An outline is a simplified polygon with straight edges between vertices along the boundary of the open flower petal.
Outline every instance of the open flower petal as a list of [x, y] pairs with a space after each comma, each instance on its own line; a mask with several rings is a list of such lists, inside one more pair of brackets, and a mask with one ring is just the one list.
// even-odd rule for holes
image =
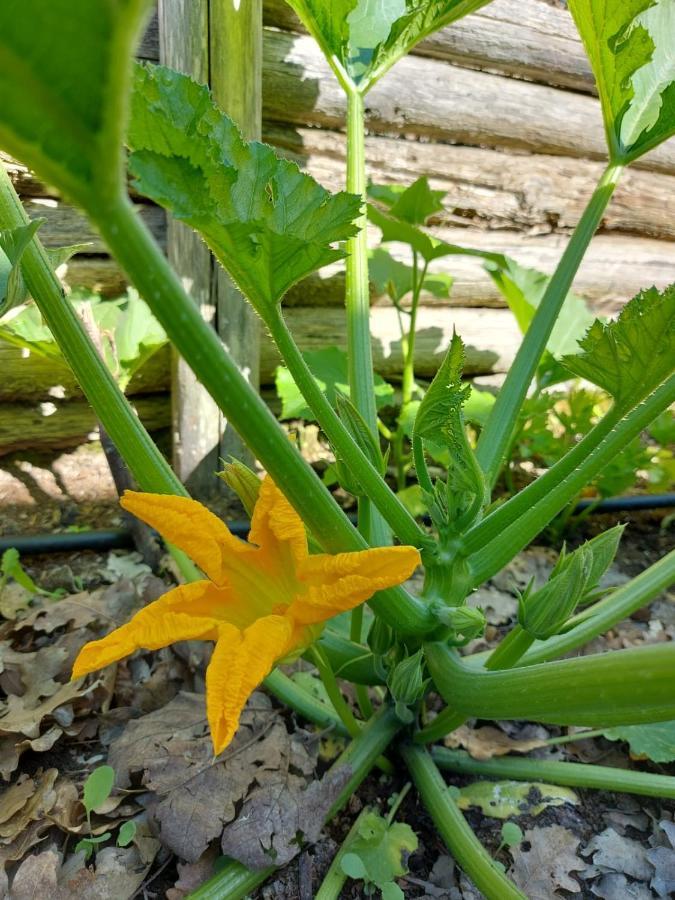
[[277, 659], [284, 657], [290, 648], [293, 636], [293, 626], [287, 618], [280, 616], [267, 616], [257, 620], [243, 632], [229, 624], [222, 625], [213, 655], [207, 670], [206, 683], [207, 714], [216, 756], [228, 745], [238, 728], [241, 713], [251, 693], [271, 671]]
[[77, 678], [104, 667], [140, 649], [153, 650], [162, 648], [180, 640], [215, 640], [220, 624], [216, 618], [196, 615], [195, 605], [208, 604], [221, 593], [210, 582], [200, 581], [174, 589], [138, 612], [127, 624], [113, 631], [102, 639], [88, 643], [81, 650], [73, 665], [72, 678]]
[[400, 583], [410, 576], [420, 563], [420, 552], [413, 547], [398, 546], [371, 549], [363, 551], [333, 555], [321, 554], [309, 556], [300, 567], [299, 574], [302, 582], [308, 585], [307, 592], [298, 596], [287, 611], [298, 624], [316, 624], [354, 607], [368, 599], [377, 591]]
[[223, 522], [200, 503], [186, 497], [125, 491], [120, 503], [124, 508], [155, 529], [169, 542], [183, 550], [205, 573], [215, 584], [224, 584], [226, 579], [226, 559], [231, 554], [243, 555], [253, 552], [253, 548], [234, 536]]
[[267, 549], [284, 544], [291, 552], [292, 559], [296, 562], [304, 560], [308, 553], [305, 527], [300, 517], [281, 491], [268, 476], [263, 479], [252, 518], [249, 540], [261, 547]]

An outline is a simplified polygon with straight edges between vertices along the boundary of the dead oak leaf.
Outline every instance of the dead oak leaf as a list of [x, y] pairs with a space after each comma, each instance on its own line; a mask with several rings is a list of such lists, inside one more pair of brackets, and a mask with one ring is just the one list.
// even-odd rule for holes
[[[4, 819], [0, 825], [0, 844], [9, 844], [26, 829], [31, 822], [43, 819], [52, 808], [56, 799], [54, 785], [58, 775], [58, 770], [52, 767], [31, 781], [33, 789], [29, 792], [21, 785], [15, 786], [17, 789], [9, 801], [15, 808], [14, 813]], [[7, 793], [11, 792], [11, 787]]]
[[149, 809], [157, 824], [161, 841], [183, 859], [193, 862], [200, 858], [211, 841], [220, 836], [225, 825], [235, 817], [237, 805], [245, 802], [254, 788], [280, 781], [279, 773], [289, 771], [291, 757], [294, 770], [309, 777], [315, 763], [306, 750], [303, 758], [295, 751], [283, 721], [264, 694], [254, 692], [243, 715], [236, 738], [221, 756], [214, 759], [205, 717], [204, 697], [198, 694], [180, 693], [165, 707], [128, 723], [122, 735], [111, 743], [108, 760], [118, 774], [118, 786], [127, 787], [134, 775], [141, 774], [143, 785], [155, 795]]
[[444, 746], [455, 749], [462, 747], [475, 759], [484, 760], [508, 754], [512, 752], [526, 753], [546, 745], [546, 741], [539, 739], [519, 740], [511, 738], [501, 730], [491, 726], [485, 726], [475, 729], [462, 725], [444, 738]]
[[[21, 696], [13, 695], [9, 696], [3, 710], [0, 710], [0, 735], [16, 733], [21, 734], [29, 738], [39, 738], [42, 720], [47, 717], [58, 718], [55, 714], [59, 708], [88, 693], [92, 689], [83, 687], [84, 678], [61, 685], [55, 693], [31, 708], [24, 707]], [[61, 725], [71, 724], [66, 719], [57, 723]]]
[[63, 733], [60, 727], [53, 724], [49, 729], [37, 738], [33, 739], [19, 739], [14, 735], [8, 735], [0, 737], [0, 776], [5, 780], [9, 780], [12, 774], [18, 766], [19, 760], [22, 754], [29, 749], [38, 752], [45, 752], [53, 746]]
[[603, 873], [610, 872], [621, 873], [642, 881], [648, 882], [654, 872], [648, 860], [646, 849], [640, 842], [619, 834], [612, 828], [608, 828], [592, 838], [586, 848], [580, 852], [585, 857], [592, 856], [592, 863]]
[[577, 855], [579, 840], [571, 831], [561, 826], [555, 825], [550, 827], [533, 829], [525, 832], [523, 844], [510, 850], [513, 860], [510, 876], [530, 900], [551, 900], [562, 895], [557, 893], [560, 889], [574, 893], [580, 893], [580, 885], [569, 873], [585, 869], [586, 865]]

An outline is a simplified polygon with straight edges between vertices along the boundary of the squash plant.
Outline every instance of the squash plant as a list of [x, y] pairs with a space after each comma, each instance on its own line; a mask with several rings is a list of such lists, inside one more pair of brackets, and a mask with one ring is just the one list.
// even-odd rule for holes
[[[460, 769], [463, 760], [425, 748], [471, 716], [605, 728], [675, 719], [675, 646], [668, 644], [561, 659], [651, 600], [675, 578], [675, 551], [608, 596], [597, 593], [598, 582], [617, 549], [616, 529], [561, 557], [546, 586], [522, 594], [518, 623], [492, 654], [461, 656], [459, 648], [482, 630], [482, 615], [466, 606], [467, 596], [517, 554], [601, 468], [675, 400], [675, 290], [648, 289], [628, 304], [616, 322], [594, 323], [566, 367], [610, 393], [612, 407], [581, 441], [530, 485], [501, 505], [492, 504], [492, 487], [522, 404], [579, 264], [624, 168], [675, 132], [675, 88], [667, 59], [672, 40], [668, 0], [569, 0], [595, 72], [607, 131], [609, 163], [554, 274], [548, 283], [474, 452], [467, 439], [463, 411], [469, 389], [461, 380], [463, 345], [457, 335], [415, 415], [412, 444], [415, 470], [434, 527], [428, 532], [411, 516], [383, 479], [384, 456], [377, 435], [368, 316], [368, 259], [365, 234], [364, 96], [392, 65], [423, 37], [483, 5], [486, 0], [403, 0], [378, 5], [361, 0], [291, 0], [291, 4], [320, 45], [347, 96], [348, 167], [345, 193], [331, 194], [263, 144], [245, 142], [203, 87], [168, 68], [132, 65], [133, 52], [151, 0], [5, 0], [0, 9], [0, 146], [32, 167], [86, 212], [173, 343], [268, 472], [255, 507], [251, 545], [234, 545], [222, 522], [196, 507], [135, 416], [67, 300], [6, 174], [0, 178], [0, 223], [5, 247], [23, 247], [9, 262], [6, 285], [16, 266], [93, 407], [145, 493], [125, 501], [145, 518], [158, 520], [215, 583], [205, 583], [185, 554], [179, 558], [188, 583], [165, 602], [155, 629], [151, 612], [84, 650], [77, 671], [83, 673], [140, 646], [155, 647], [181, 635], [218, 641], [207, 693], [215, 745], [227, 743], [252, 676], [241, 667], [227, 673], [226, 654], [246, 651], [252, 670], [273, 693], [311, 720], [344, 728], [353, 738], [339, 762], [345, 785], [328, 812], [333, 816], [373, 766], [391, 767], [382, 754], [399, 751], [447, 846], [476, 885], [489, 899], [523, 896], [479, 844], [447, 789], [435, 762]], [[201, 317], [127, 198], [127, 166], [137, 189], [198, 231], [261, 317], [359, 497], [359, 523], [356, 529], [292, 444]], [[349, 394], [333, 407], [307, 367], [283, 318], [282, 296], [298, 279], [346, 255]], [[673, 778], [571, 764], [556, 776], [568, 783], [675, 797]], [[193, 897], [242, 897], [267, 877], [275, 864], [255, 872], [230, 859]], [[318, 699], [275, 668], [275, 648], [310, 654], [323, 678], [329, 703]], [[292, 551], [293, 598], [275, 613], [273, 588], [259, 552], [285, 543]], [[425, 460], [428, 443], [447, 447], [451, 464], [446, 481], [432, 480]], [[358, 589], [342, 576], [365, 560], [404, 560], [396, 574], [373, 566]], [[335, 611], [335, 596], [352, 605], [350, 638], [321, 623]], [[419, 552], [426, 579], [418, 595], [397, 584]], [[239, 598], [235, 612], [211, 605], [224, 592], [222, 567], [226, 562]], [[335, 672], [359, 686], [360, 720], [342, 698]], [[436, 718], [425, 718], [423, 699], [434, 688], [448, 704]], [[375, 617], [364, 634], [363, 591]], [[365, 686], [380, 685], [376, 711]], [[248, 579], [262, 590], [241, 591]]]

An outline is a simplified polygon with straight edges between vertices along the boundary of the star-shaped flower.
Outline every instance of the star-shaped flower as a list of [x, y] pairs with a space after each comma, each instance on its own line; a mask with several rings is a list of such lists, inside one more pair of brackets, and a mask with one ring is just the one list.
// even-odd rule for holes
[[319, 625], [334, 616], [359, 605], [377, 591], [403, 582], [419, 564], [419, 550], [409, 546], [387, 547], [337, 554], [309, 554], [303, 522], [270, 477], [263, 479], [253, 514], [248, 544], [234, 537], [224, 523], [201, 504], [188, 498], [126, 491], [121, 505], [160, 532], [165, 539], [187, 553], [209, 578], [177, 587], [136, 614], [127, 624], [83, 647], [73, 665], [73, 679], [106, 666], [140, 649], [154, 650], [182, 640], [212, 640], [216, 644], [206, 674], [206, 707], [215, 753], [220, 753], [230, 742], [237, 729], [241, 712], [252, 691], [269, 674], [276, 662], [310, 645], [317, 637]]

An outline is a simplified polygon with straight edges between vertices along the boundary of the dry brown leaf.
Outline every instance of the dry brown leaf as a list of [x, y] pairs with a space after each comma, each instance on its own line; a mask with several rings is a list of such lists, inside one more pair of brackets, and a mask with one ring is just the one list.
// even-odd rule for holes
[[583, 856], [592, 856], [593, 865], [598, 867], [601, 872], [612, 872], [624, 874], [641, 881], [648, 881], [654, 872], [647, 859], [647, 849], [639, 842], [619, 834], [612, 828], [608, 828], [599, 834], [595, 834], [585, 849], [581, 851]]
[[17, 618], [18, 614], [24, 611], [29, 607], [34, 594], [15, 582], [10, 582], [3, 587], [0, 591], [0, 616], [8, 620], [13, 621]]
[[[530, 900], [549, 900], [564, 896], [557, 892], [563, 890], [573, 893], [580, 893], [580, 885], [569, 873], [585, 870], [586, 865], [577, 855], [579, 840], [571, 831], [561, 826], [554, 825], [546, 828], [537, 828], [525, 831], [523, 844], [510, 850], [513, 860], [513, 864], [509, 874]], [[529, 844], [530, 850], [522, 849]]]
[[502, 731], [492, 726], [484, 726], [474, 730], [464, 724], [444, 738], [444, 745], [451, 749], [463, 748], [474, 758], [478, 760], [486, 760], [498, 756], [502, 756], [512, 752], [526, 753], [546, 745], [546, 741], [540, 739], [518, 740], [510, 737]]
[[[30, 793], [24, 792], [25, 802], [17, 806], [15, 812], [0, 824], [0, 843], [9, 844], [26, 829], [31, 822], [38, 820], [42, 820], [54, 805], [56, 799], [55, 782], [58, 776], [58, 770], [52, 767], [33, 780], [33, 789]], [[15, 804], [18, 800], [18, 794], [14, 794]]]
[[23, 860], [12, 881], [11, 892], [12, 900], [35, 900], [35, 898], [44, 897], [54, 898], [59, 896], [58, 883], [58, 874], [61, 864], [61, 856], [54, 847], [50, 848], [38, 854], [28, 856]]
[[215, 864], [220, 854], [217, 848], [214, 846], [208, 849], [195, 863], [177, 863], [178, 878], [173, 887], [166, 890], [166, 900], [181, 900], [199, 887], [203, 883], [211, 878], [215, 870]]
[[131, 614], [140, 604], [136, 586], [129, 580], [123, 579], [105, 589], [101, 589], [90, 592], [83, 592], [63, 598], [57, 602], [44, 601], [28, 615], [15, 624], [14, 631], [18, 632], [25, 629], [50, 634], [57, 629], [66, 628], [76, 630], [98, 623], [107, 626], [106, 630], [110, 630], [128, 619]]
[[40, 737], [40, 727], [43, 719], [48, 716], [56, 719], [59, 725], [64, 726], [71, 724], [72, 720], [72, 710], [65, 709], [63, 718], [59, 720], [57, 713], [58, 707], [65, 707], [71, 701], [88, 693], [92, 689], [84, 687], [84, 678], [60, 686], [56, 693], [31, 708], [27, 708], [23, 705], [21, 696], [11, 695], [7, 701], [4, 714], [0, 718], [0, 734], [20, 733], [31, 739]]
[[36, 752], [45, 752], [52, 747], [63, 733], [59, 726], [53, 725], [43, 734], [37, 738], [18, 740], [15, 735], [0, 737], [0, 774], [4, 780], [9, 780], [18, 765], [20, 757], [24, 752], [30, 749]]
[[[277, 807], [297, 803], [297, 798], [291, 799], [289, 792], [279, 789], [291, 770], [303, 789], [314, 776], [314, 759], [298, 739], [290, 737], [281, 716], [272, 709], [269, 697], [255, 692], [242, 716], [241, 725], [233, 742], [221, 756], [214, 761], [210, 736], [206, 725], [203, 695], [181, 693], [164, 708], [128, 723], [123, 734], [111, 744], [108, 761], [117, 772], [119, 786], [128, 787], [134, 774], [141, 773], [143, 785], [155, 794], [155, 801], [149, 808], [157, 824], [161, 841], [183, 859], [193, 862], [200, 858], [211, 841], [220, 836], [225, 825], [234, 819], [238, 804], [245, 803], [253, 790], [275, 785]], [[271, 796], [266, 799], [269, 808], [273, 805]]]
[[46, 646], [35, 652], [27, 652], [23, 653], [15, 651], [7, 641], [0, 645], [0, 686], [6, 694], [19, 696], [23, 707], [30, 709], [38, 705], [40, 699], [51, 696], [62, 686], [62, 682], [56, 681], [55, 676], [61, 675], [68, 650], [57, 645]]
[[25, 806], [29, 799], [35, 793], [35, 785], [34, 780], [23, 774], [16, 783], [12, 785], [0, 794], [0, 825], [4, 823]]

